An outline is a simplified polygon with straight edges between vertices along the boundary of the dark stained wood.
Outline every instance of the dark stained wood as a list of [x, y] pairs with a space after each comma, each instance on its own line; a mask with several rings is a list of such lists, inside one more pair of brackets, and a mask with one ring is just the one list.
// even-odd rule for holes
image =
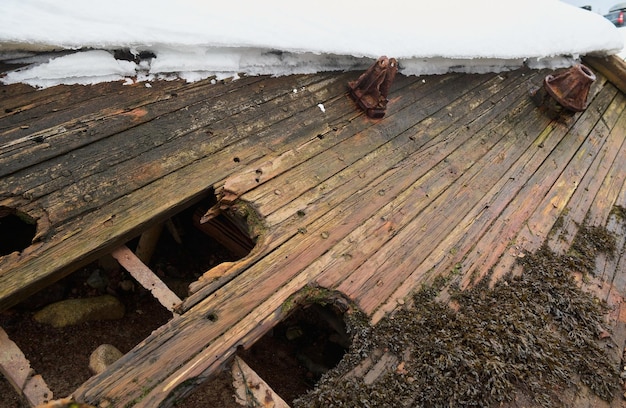
[[[98, 142], [72, 150], [70, 154], [56, 157], [2, 178], [3, 205], [17, 207], [49, 222], [45, 241], [36, 244], [21, 254], [13, 254], [0, 259], [0, 267], [4, 272], [9, 262], [17, 273], [1, 273], [0, 306], [5, 307], [68, 273], [73, 269], [111, 250], [114, 243], [121, 244], [145, 229], [147, 225], [164, 219], [207, 194], [212, 184], [268, 151], [259, 145], [246, 149], [252, 142], [244, 136], [255, 137], [264, 124], [255, 108], [256, 103], [246, 91], [242, 95], [232, 91], [234, 102], [223, 96], [211, 101], [201, 110], [208, 113], [195, 121], [188, 111], [179, 107], [172, 117], [162, 116], [141, 128], [133, 127]], [[257, 89], [261, 97], [268, 100], [268, 107], [278, 107], [266, 119], [278, 121], [293, 114], [292, 109], [314, 105], [317, 86], [322, 93], [329, 82], [309, 83], [322, 77], [295, 77], [287, 81], [275, 79]], [[202, 129], [200, 124], [211, 120], [219, 111], [223, 117], [213, 123], [213, 129]], [[293, 89], [308, 87], [308, 92], [303, 91], [301, 97], [294, 96]], [[155, 195], [155, 191], [171, 191], [170, 195]], [[179, 125], [185, 117], [187, 127]], [[86, 238], [90, 234], [97, 234], [95, 238]], [[246, 128], [246, 121], [255, 121]], [[61, 259], [56, 253], [67, 254]], [[187, 171], [195, 181], [185, 176]]]
[[[625, 130], [626, 126], [626, 97], [599, 71], [586, 111], [554, 120], [532, 104], [528, 92], [550, 72], [522, 69], [502, 74], [396, 77], [384, 119], [374, 121], [363, 114], [347, 94], [347, 83], [359, 73], [326, 73], [278, 78], [254, 77], [223, 83], [157, 83], [152, 86], [107, 84], [90, 87], [57, 87], [32, 93], [22, 86], [0, 87], [3, 98], [0, 115], [0, 205], [16, 207], [39, 219], [38, 241], [26, 250], [0, 258], [0, 308], [5, 309], [89, 261], [107, 253], [210, 194], [218, 196], [217, 210], [237, 212], [258, 237], [256, 245], [244, 259], [218, 266], [190, 286], [190, 294], [176, 309], [177, 315], [101, 374], [87, 381], [73, 395], [81, 402], [143, 407], [166, 406], [227, 364], [239, 346], [249, 347], [288, 313], [285, 302], [307, 286], [319, 286], [341, 292], [376, 322], [405, 302], [416, 288], [455, 269], [464, 288], [491, 272], [494, 280], [511, 271], [518, 256], [547, 242], [556, 252], [566, 252], [583, 219], [594, 225], [605, 225], [620, 237], [617, 257], [598, 260], [598, 293], [609, 301], [615, 342], [621, 351], [626, 339], [626, 312], [621, 311], [626, 287], [623, 223], [612, 211], [616, 205], [626, 206]], [[386, 369], [396, 369], [397, 357], [383, 354], [363, 363], [361, 375], [372, 381]]]

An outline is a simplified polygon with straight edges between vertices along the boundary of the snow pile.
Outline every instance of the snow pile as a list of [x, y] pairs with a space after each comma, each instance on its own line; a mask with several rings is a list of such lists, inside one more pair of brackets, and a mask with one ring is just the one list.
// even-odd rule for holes
[[[48, 86], [58, 83], [89, 83], [127, 78], [150, 80], [174, 74], [188, 80], [195, 80], [214, 75], [229, 76], [236, 73], [277, 75], [362, 68], [381, 55], [397, 57], [402, 73], [417, 75], [453, 71], [474, 72], [497, 71], [516, 68], [524, 64], [540, 67], [568, 66], [582, 54], [614, 54], [623, 48], [623, 40], [617, 29], [601, 16], [555, 0], [502, 0], [495, 2], [489, 0], [399, 1], [393, 2], [318, 0], [306, 4], [291, 0], [241, 0], [227, 6], [199, 0], [136, 0], [130, 2], [119, 0], [3, 0], [0, 10], [0, 59], [31, 64], [25, 69], [9, 73], [1, 80], [6, 83], [24, 82], [37, 86]], [[111, 53], [84, 51], [59, 57], [39, 65], [37, 59], [15, 57], [15, 51], [80, 50], [111, 50], [128, 49], [134, 56], [149, 55], [154, 58], [128, 58], [134, 61], [117, 61]]]

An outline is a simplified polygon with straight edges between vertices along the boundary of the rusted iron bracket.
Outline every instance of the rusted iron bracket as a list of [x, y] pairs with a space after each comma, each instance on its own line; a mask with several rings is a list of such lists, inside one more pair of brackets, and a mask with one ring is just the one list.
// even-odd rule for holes
[[387, 98], [389, 90], [397, 72], [397, 62], [395, 58], [389, 58], [382, 56], [355, 81], [350, 81], [348, 85], [351, 95], [357, 103], [366, 113], [370, 118], [382, 118], [385, 114], [388, 99]]
[[558, 101], [557, 102], [570, 111], [578, 112], [582, 111], [586, 108], [587, 98], [591, 85], [596, 79], [595, 74], [586, 66], [579, 64], [557, 75], [547, 75], [544, 81], [544, 86], [549, 94]]
[[531, 91], [531, 97], [534, 101], [536, 105], [544, 108], [549, 112], [560, 113], [563, 109], [570, 112], [580, 112], [586, 109], [587, 99], [592, 84], [596, 79], [595, 74], [586, 66], [579, 64], [555, 75], [547, 75], [543, 82], [543, 86]]

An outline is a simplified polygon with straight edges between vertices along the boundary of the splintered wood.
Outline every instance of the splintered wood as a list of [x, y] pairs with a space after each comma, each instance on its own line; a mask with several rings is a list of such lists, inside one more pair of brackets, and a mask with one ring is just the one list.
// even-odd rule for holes
[[275, 393], [263, 379], [239, 357], [235, 356], [232, 368], [233, 385], [235, 390], [237, 403], [244, 407], [284, 408], [289, 408], [289, 406], [279, 395]]
[[[68, 88], [67, 93], [79, 92], [80, 100], [70, 107], [57, 106], [51, 89], [35, 95], [49, 97], [49, 106], [0, 119], [0, 134], [16, 145], [0, 159], [0, 189], [11, 193], [0, 204], [44, 210], [49, 219], [47, 235], [20, 255], [0, 257], [0, 308], [5, 309], [66, 275], [69, 270], [112, 251], [124, 266], [168, 308], [179, 313], [114, 364], [116, 369], [91, 377], [72, 394], [79, 401], [93, 404], [114, 400], [121, 406], [147, 407], [166, 406], [195, 385], [196, 379], [210, 377], [231, 361], [239, 346], [249, 347], [285, 317], [285, 305], [309, 286], [343, 294], [375, 324], [402, 305], [418, 287], [451, 275], [461, 289], [473, 286], [489, 273], [494, 280], [510, 272], [519, 255], [548, 243], [558, 252], [566, 250], [582, 220], [605, 226], [613, 208], [626, 208], [626, 142], [626, 96], [600, 72], [591, 89], [587, 110], [556, 120], [545, 115], [530, 101], [529, 88], [554, 71], [522, 69], [498, 74], [450, 74], [421, 78], [398, 75], [394, 80], [384, 118], [375, 121], [355, 109], [345, 84], [359, 75], [353, 72], [280, 77], [245, 77], [231, 83], [157, 83], [150, 91], [137, 87], [95, 86], [103, 95], [92, 99], [87, 88]], [[210, 216], [246, 207], [245, 220], [261, 230], [255, 243], [247, 241], [238, 224], [206, 223], [203, 230], [240, 252], [255, 247], [244, 259], [215, 267], [191, 285], [191, 294], [182, 302], [122, 244], [151, 226], [203, 200], [208, 193], [217, 195], [218, 205]], [[387, 370], [401, 371], [406, 357], [381, 352], [353, 373], [374, 383]], [[606, 279], [615, 290], [615, 304], [622, 304], [625, 283], [623, 247], [615, 262], [606, 261]], [[46, 136], [46, 144], [21, 139], [20, 125]], [[8, 96], [14, 106], [30, 106], [25, 95]], [[622, 224], [615, 225], [615, 234], [624, 235]], [[197, 226], [204, 217], [196, 213]], [[65, 132], [52, 132], [63, 125]]]

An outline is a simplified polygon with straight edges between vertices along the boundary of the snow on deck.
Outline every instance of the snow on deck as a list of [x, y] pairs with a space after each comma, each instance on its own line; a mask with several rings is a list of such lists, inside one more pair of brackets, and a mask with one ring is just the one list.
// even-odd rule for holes
[[[132, 3], [120, 0], [95, 3], [76, 0], [4, 0], [0, 17], [0, 60], [29, 64], [23, 69], [9, 73], [1, 79], [5, 83], [23, 82], [39, 87], [76, 83], [85, 84], [116, 80], [138, 81], [177, 77], [193, 81], [215, 75], [219, 78], [243, 73], [249, 75], [268, 74], [279, 75], [362, 68], [382, 54], [399, 58], [401, 72], [412, 75], [437, 74], [448, 72], [496, 72], [519, 68], [525, 64], [535, 68], [569, 66], [582, 55], [618, 53], [623, 47], [623, 38], [615, 27], [601, 16], [556, 0], [500, 1], [475, 0], [471, 1], [451, 0], [428, 3], [407, 1], [385, 6], [371, 1], [343, 2], [320, 0], [306, 4], [282, 0], [261, 2], [246, 0], [224, 7], [192, 0], [183, 0], [176, 2], [139, 0]], [[112, 53], [101, 50], [129, 49], [134, 56], [147, 55], [151, 57], [130, 61], [115, 59]], [[69, 55], [34, 56], [17, 51], [59, 50], [87, 50]]]

